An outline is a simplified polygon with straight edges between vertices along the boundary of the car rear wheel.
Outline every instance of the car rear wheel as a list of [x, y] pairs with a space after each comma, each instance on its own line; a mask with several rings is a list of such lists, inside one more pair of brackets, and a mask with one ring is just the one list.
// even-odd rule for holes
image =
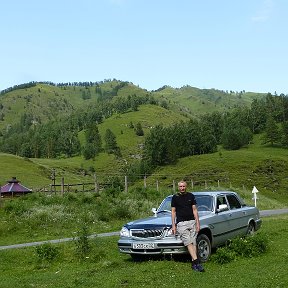
[[255, 232], [255, 228], [253, 223], [251, 222], [250, 222], [247, 229], [247, 235], [253, 235]]
[[207, 235], [203, 234], [199, 234], [197, 238], [197, 250], [198, 256], [201, 262], [207, 262], [211, 254], [211, 244], [210, 240]]

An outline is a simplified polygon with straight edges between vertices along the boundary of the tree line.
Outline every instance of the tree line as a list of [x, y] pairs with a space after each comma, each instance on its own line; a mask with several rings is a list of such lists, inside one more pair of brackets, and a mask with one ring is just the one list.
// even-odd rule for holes
[[[109, 128], [105, 133], [104, 140], [104, 146], [102, 147], [102, 140], [99, 134], [97, 125], [98, 125], [111, 116], [116, 113], [120, 114], [129, 111], [137, 111], [140, 105], [145, 104], [159, 105], [151, 94], [141, 96], [134, 94], [127, 97], [116, 96], [119, 89], [124, 86], [119, 84], [114, 88], [113, 96], [106, 97], [101, 97], [94, 105], [90, 105], [89, 108], [83, 108], [73, 112], [68, 116], [63, 116], [42, 124], [40, 120], [35, 118], [32, 114], [26, 113], [21, 116], [19, 123], [10, 127], [6, 132], [2, 132], [0, 143], [0, 151], [3, 152], [30, 158], [55, 158], [63, 155], [70, 157], [78, 155], [82, 155], [87, 159], [95, 158], [100, 152], [105, 151], [119, 156], [121, 153], [116, 141], [116, 137]], [[82, 148], [79, 139], [79, 134], [83, 129], [85, 132], [85, 144]], [[137, 133], [143, 133], [142, 127], [136, 127]]]
[[[263, 144], [267, 144], [288, 147], [288, 98], [283, 95], [278, 96], [268, 93], [264, 99], [252, 101], [251, 107], [239, 107], [227, 112], [218, 112], [208, 113], [196, 119], [192, 119], [166, 127], [159, 125], [151, 129], [145, 140], [142, 159], [128, 167], [130, 174], [145, 175], [157, 166], [175, 163], [181, 157], [215, 152], [220, 144], [226, 149], [238, 149], [250, 143], [254, 134], [263, 133]], [[68, 117], [64, 117], [42, 124], [36, 124], [32, 115], [24, 114], [17, 125], [13, 125], [8, 131], [3, 134], [0, 143], [0, 151], [30, 158], [53, 158], [61, 156], [71, 157], [77, 155], [82, 155], [86, 159], [93, 159], [102, 151], [121, 157], [121, 150], [117, 143], [117, 138], [110, 129], [106, 130], [102, 140], [97, 126], [115, 113], [124, 113], [128, 111], [137, 111], [139, 105], [150, 103], [149, 104], [161, 105], [149, 94], [141, 97], [134, 94], [127, 97], [117, 97], [113, 100], [103, 97], [93, 106], [88, 109], [75, 111]], [[138, 122], [135, 128], [136, 135], [143, 136], [142, 124]], [[85, 131], [85, 144], [81, 146], [79, 136], [79, 131]]]
[[12, 86], [7, 88], [0, 91], [0, 95], [3, 95], [12, 91], [14, 91], [20, 89], [25, 89], [29, 88], [34, 87], [38, 84], [44, 84], [52, 86], [61, 87], [69, 87], [73, 86], [74, 87], [88, 87], [99, 86], [104, 83], [108, 83], [113, 81], [122, 83], [119, 85], [127, 85], [131, 82], [116, 80], [118, 79], [106, 79], [102, 81], [91, 82], [93, 81], [75, 82], [68, 82], [56, 83], [49, 81], [30, 81], [30, 82]]
[[253, 140], [253, 134], [257, 134], [262, 133], [262, 144], [266, 144], [288, 148], [288, 99], [285, 95], [273, 96], [269, 93], [261, 100], [254, 100], [250, 108], [246, 107], [238, 107], [228, 112], [218, 112], [208, 113], [195, 120], [195, 119], [185, 122], [177, 123], [170, 127], [156, 126], [146, 138], [144, 148], [143, 158], [140, 162], [131, 164], [128, 170], [129, 179], [138, 178], [134, 175], [148, 175], [158, 166], [172, 164], [182, 157], [216, 152], [218, 145], [222, 145], [224, 149], [232, 150], [236, 150], [248, 145]]

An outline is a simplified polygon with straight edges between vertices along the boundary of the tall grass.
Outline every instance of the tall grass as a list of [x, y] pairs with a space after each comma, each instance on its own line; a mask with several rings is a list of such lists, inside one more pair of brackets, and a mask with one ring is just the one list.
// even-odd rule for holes
[[151, 208], [156, 207], [159, 203], [155, 193], [155, 198], [151, 197], [152, 192], [149, 199], [142, 193], [142, 196], [135, 194], [121, 192], [117, 189], [109, 189], [99, 194], [93, 193], [66, 193], [63, 195], [48, 195], [35, 193], [21, 197], [10, 199], [4, 199], [0, 213], [0, 245], [6, 245], [27, 242], [59, 238], [74, 237], [78, 230], [82, 228], [84, 222], [91, 234], [96, 234], [104, 232], [118, 231], [124, 222], [136, 218], [151, 215]]
[[287, 251], [288, 245], [286, 240], [288, 236], [287, 228], [288, 222], [288, 215], [282, 215], [277, 217], [265, 218], [260, 232], [268, 239], [268, 251], [252, 257], [240, 257], [226, 264], [218, 264], [210, 260], [205, 265], [206, 273], [197, 273], [191, 270], [190, 263], [183, 259], [157, 259], [140, 262], [133, 262], [130, 257], [119, 253], [117, 247], [118, 236], [90, 239], [91, 251], [80, 261], [75, 251], [75, 244], [72, 242], [39, 248], [33, 247], [0, 251], [1, 287], [5, 288], [20, 287], [18, 288], [35, 287], [59, 288], [88, 287], [197, 287], [217, 288], [226, 287], [269, 288], [273, 287], [286, 288], [288, 283], [287, 266]]

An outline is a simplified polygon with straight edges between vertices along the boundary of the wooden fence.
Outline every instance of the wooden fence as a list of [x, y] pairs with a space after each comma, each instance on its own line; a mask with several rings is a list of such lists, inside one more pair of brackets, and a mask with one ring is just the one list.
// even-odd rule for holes
[[[56, 179], [53, 179], [53, 181], [50, 185], [43, 188], [34, 190], [36, 192], [41, 192], [60, 193], [62, 194], [70, 192], [91, 192], [100, 193], [103, 189], [108, 188], [118, 188], [124, 191], [124, 192], [128, 192], [129, 187], [133, 186], [133, 183], [130, 183], [127, 176], [119, 176], [120, 180], [120, 185], [105, 181], [99, 181], [97, 177], [94, 175], [94, 182], [70, 183], [65, 183], [64, 177], [62, 177], [60, 183], [56, 184]], [[225, 177], [215, 180], [210, 179], [206, 180], [184, 179], [186, 180], [188, 186], [188, 190], [201, 189], [207, 189], [212, 186], [215, 187], [222, 187], [231, 188], [231, 183], [229, 182], [229, 178]], [[143, 189], [154, 189], [158, 191], [165, 189], [168, 189], [175, 193], [177, 191], [178, 181], [180, 180], [173, 180], [172, 183], [167, 183], [167, 181], [160, 180], [156, 178], [147, 180], [149, 179], [144, 176], [143, 179]]]

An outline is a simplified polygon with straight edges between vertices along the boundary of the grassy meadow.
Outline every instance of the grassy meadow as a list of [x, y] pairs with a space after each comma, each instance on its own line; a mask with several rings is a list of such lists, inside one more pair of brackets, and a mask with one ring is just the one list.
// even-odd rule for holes
[[218, 264], [211, 260], [204, 264], [206, 273], [197, 273], [191, 270], [190, 263], [185, 259], [155, 259], [139, 262], [133, 262], [130, 257], [119, 253], [117, 247], [118, 236], [91, 239], [89, 245], [90, 250], [81, 258], [77, 253], [77, 245], [75, 241], [43, 247], [30, 247], [18, 249], [0, 250], [1, 287], [8, 288], [16, 286], [20, 288], [37, 287], [65, 288], [80, 287], [178, 287], [224, 287], [243, 287], [264, 288], [277, 287], [282, 288], [287, 287], [288, 279], [286, 266], [288, 258], [287, 250], [288, 245], [286, 240], [288, 236], [287, 228], [288, 222], [288, 215], [283, 215], [275, 217], [268, 217], [263, 219], [263, 228], [258, 232], [268, 238], [268, 248], [266, 252], [255, 257], [239, 257], [227, 264]]
[[[198, 155], [179, 159], [176, 164], [159, 167], [146, 180], [145, 190], [142, 179], [133, 184], [128, 178], [128, 193], [111, 184], [97, 193], [84, 192], [58, 194], [34, 192], [24, 197], [0, 198], [0, 246], [55, 239], [80, 237], [80, 242], [75, 240], [67, 243], [17, 249], [0, 250], [0, 287], [6, 288], [15, 287], [133, 287], [224, 287], [286, 287], [288, 282], [286, 264], [288, 259], [287, 248], [287, 233], [288, 215], [263, 218], [263, 228], [258, 232], [268, 238], [268, 251], [257, 257], [240, 257], [229, 263], [222, 265], [211, 260], [205, 264], [206, 274], [198, 274], [192, 271], [187, 261], [172, 259], [157, 259], [141, 262], [132, 262], [129, 256], [120, 254], [117, 248], [118, 237], [97, 237], [89, 240], [83, 236], [106, 232], [119, 231], [124, 223], [133, 219], [151, 215], [151, 207], [157, 207], [165, 196], [174, 193], [173, 187], [180, 179], [185, 179], [189, 185], [189, 190], [220, 189], [230, 189], [239, 193], [248, 204], [254, 205], [252, 190], [254, 186], [259, 190], [257, 204], [260, 210], [288, 207], [287, 187], [288, 183], [288, 149], [262, 145], [261, 135], [254, 135], [253, 142], [248, 146], [236, 151], [228, 151], [219, 147], [217, 152], [207, 155]], [[108, 127], [116, 136], [123, 157], [101, 153], [93, 160], [86, 160], [81, 156], [69, 158], [45, 159], [24, 158], [8, 154], [0, 153], [0, 186], [15, 176], [24, 185], [36, 191], [45, 189], [49, 191], [52, 170], [55, 169], [56, 184], [60, 184], [63, 177], [68, 184], [94, 182], [94, 173], [100, 182], [104, 182], [109, 178], [118, 178], [123, 189], [126, 168], [142, 153], [142, 145], [152, 126], [159, 124], [168, 125], [189, 119], [182, 115], [202, 114], [208, 111], [224, 111], [238, 104], [249, 104], [253, 99], [264, 95], [246, 93], [237, 95], [215, 91], [204, 91], [191, 87], [176, 89], [169, 87], [153, 93], [129, 84], [118, 91], [120, 98], [135, 94], [144, 95], [151, 93], [160, 101], [166, 101], [173, 109], [169, 110], [153, 105], [141, 105], [138, 110], [114, 115], [98, 125], [102, 139]], [[4, 130], [11, 125], [18, 122], [24, 111], [38, 117], [44, 122], [60, 115], [68, 115], [74, 109], [88, 106], [99, 97], [94, 87], [58, 87], [42, 84], [28, 89], [19, 89], [3, 95], [0, 102], [4, 104], [5, 121], [0, 122], [0, 129]], [[140, 121], [144, 131], [144, 137], [136, 136], [131, 124], [135, 126]], [[101, 91], [110, 91], [117, 83], [112, 82], [101, 83]], [[81, 94], [88, 89], [91, 93], [91, 99], [83, 100]], [[79, 134], [80, 143], [85, 143], [83, 130]]]

